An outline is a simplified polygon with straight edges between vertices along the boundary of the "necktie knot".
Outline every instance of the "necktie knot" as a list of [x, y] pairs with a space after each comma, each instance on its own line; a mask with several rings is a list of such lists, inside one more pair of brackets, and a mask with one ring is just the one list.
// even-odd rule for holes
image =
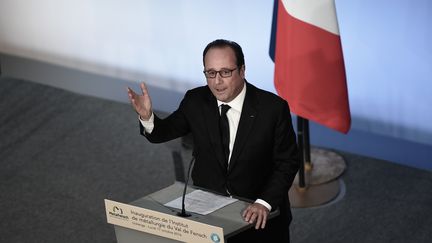
[[229, 105], [223, 104], [221, 106], [221, 115], [226, 115], [227, 111], [231, 108]]

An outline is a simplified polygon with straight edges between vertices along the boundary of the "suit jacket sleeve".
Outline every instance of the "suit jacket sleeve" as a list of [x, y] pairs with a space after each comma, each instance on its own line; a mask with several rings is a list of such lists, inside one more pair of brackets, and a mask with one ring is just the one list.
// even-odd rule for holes
[[188, 91], [180, 104], [177, 110], [175, 111], [167, 117], [163, 119], [154, 114], [154, 129], [150, 134], [145, 132], [145, 130], [141, 123], [139, 123], [141, 135], [145, 136], [150, 142], [155, 143], [161, 143], [169, 141], [185, 135], [190, 132], [190, 129], [186, 114], [185, 113], [185, 108], [188, 102]]
[[287, 194], [290, 187], [300, 166], [299, 157], [295, 134], [293, 130], [289, 108], [285, 100], [281, 109], [274, 129], [274, 139], [272, 160], [273, 170], [260, 197], [274, 207], [281, 205], [283, 200], [287, 198]]

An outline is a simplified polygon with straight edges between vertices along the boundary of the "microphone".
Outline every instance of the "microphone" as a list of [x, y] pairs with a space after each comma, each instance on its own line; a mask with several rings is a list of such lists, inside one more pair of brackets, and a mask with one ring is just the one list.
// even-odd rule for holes
[[189, 162], [189, 166], [185, 183], [182, 198], [182, 211], [177, 213], [177, 216], [184, 217], [189, 217], [192, 215], [188, 213], [187, 214], [185, 207], [185, 202], [186, 192], [188, 184], [188, 183], [190, 176], [191, 169], [193, 164], [194, 164], [195, 158], [194, 153], [193, 153], [191, 161]]

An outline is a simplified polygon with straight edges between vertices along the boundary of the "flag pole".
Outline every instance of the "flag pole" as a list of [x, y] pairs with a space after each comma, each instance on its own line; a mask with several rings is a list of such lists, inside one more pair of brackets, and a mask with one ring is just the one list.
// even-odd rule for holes
[[304, 144], [305, 146], [304, 139], [304, 120], [301, 116], [297, 116], [297, 134], [299, 151], [300, 166], [298, 174], [298, 180], [299, 190], [305, 190], [306, 188], [305, 175], [305, 166], [304, 161], [305, 163], [304, 150]]
[[310, 147], [309, 124], [309, 120], [307, 119], [303, 119], [303, 124], [304, 142], [304, 157], [305, 169], [306, 171], [310, 171], [312, 169], [311, 156]]
[[[313, 151], [314, 156], [311, 156], [310, 136], [309, 121], [308, 119], [303, 118], [303, 132], [304, 136], [303, 143], [304, 148], [303, 152], [305, 169], [307, 175], [309, 175], [308, 182], [312, 185], [321, 184], [335, 179], [339, 177], [346, 169], [346, 165], [344, 159], [340, 156], [335, 156], [335, 153], [330, 151], [326, 151], [322, 149], [314, 148]], [[321, 154], [318, 157], [317, 154]]]
[[337, 179], [344, 172], [346, 168], [346, 164], [344, 159], [339, 155], [334, 152], [325, 149], [319, 148], [313, 148], [311, 151], [310, 141], [310, 137], [309, 120], [304, 118], [303, 119], [303, 129], [302, 131], [304, 135], [303, 142], [303, 155], [306, 175], [306, 179], [310, 185], [314, 185], [326, 183], [333, 180]]
[[[299, 151], [299, 157], [301, 164], [299, 171], [293, 184], [288, 193], [289, 195], [291, 206], [295, 208], [303, 208], [322, 205], [331, 201], [339, 194], [340, 189], [339, 180], [335, 180], [335, 179], [318, 184], [314, 184], [310, 183], [311, 175], [315, 172], [312, 168], [310, 148], [309, 131], [309, 124], [308, 120], [300, 116], [297, 116], [297, 135]], [[308, 163], [310, 168], [308, 170]]]

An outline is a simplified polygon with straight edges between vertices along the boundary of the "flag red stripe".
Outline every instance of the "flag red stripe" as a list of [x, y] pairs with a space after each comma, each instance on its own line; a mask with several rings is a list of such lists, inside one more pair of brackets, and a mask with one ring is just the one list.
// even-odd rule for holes
[[316, 122], [344, 133], [348, 132], [351, 123], [343, 58], [341, 44], [339, 36], [297, 19], [288, 14], [280, 2], [278, 10], [278, 20], [276, 36], [275, 75], [275, 86], [279, 95], [288, 101], [292, 112], [302, 117]]

